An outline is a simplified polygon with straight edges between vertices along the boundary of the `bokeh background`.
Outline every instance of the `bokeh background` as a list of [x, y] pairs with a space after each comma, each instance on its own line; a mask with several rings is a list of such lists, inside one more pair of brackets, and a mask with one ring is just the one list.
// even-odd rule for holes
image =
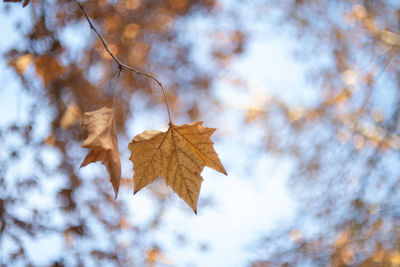
[[[218, 128], [212, 137], [217, 152], [228, 173], [224, 176], [208, 168], [204, 170], [197, 217], [161, 179], [133, 196], [132, 169], [127, 145], [134, 136], [148, 129], [165, 130], [169, 123], [162, 92], [151, 79], [123, 70], [115, 88], [114, 81], [119, 70], [88, 24], [75, 1], [46, 1], [32, 0], [23, 9], [22, 2], [1, 2], [0, 31], [0, 266], [396, 266], [400, 266], [400, 153], [400, 2], [396, 0], [346, 0], [330, 1], [308, 0], [197, 0], [97, 0], [81, 2], [114, 53], [122, 62], [153, 74], [164, 84], [175, 125], [202, 120], [206, 126]], [[81, 126], [81, 114], [104, 106], [115, 107], [123, 178], [118, 199], [114, 201], [112, 188], [106, 168], [98, 163], [79, 169], [87, 150], [79, 147], [88, 134]]]

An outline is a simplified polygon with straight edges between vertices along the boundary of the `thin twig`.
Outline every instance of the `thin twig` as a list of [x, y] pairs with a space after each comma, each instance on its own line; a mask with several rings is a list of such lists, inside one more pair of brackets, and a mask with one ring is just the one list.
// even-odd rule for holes
[[[164, 88], [162, 84], [155, 76], [150, 73], [148, 73], [140, 71], [133, 67], [127, 65], [123, 63], [113, 54], [109, 48], [107, 43], [105, 40], [95, 27], [92, 22], [82, 4], [77, 0], [76, 1], [77, 5], [78, 5], [84, 14], [88, 22], [90, 27], [96, 34], [101, 41], [104, 47], [108, 53], [112, 58], [118, 65], [119, 70], [125, 69], [129, 70], [139, 75], [143, 75], [146, 76], [156, 82], [157, 84], [161, 89], [162, 90], [168, 114], [169, 122], [170, 123], [172, 122], [171, 119], [170, 111], [169, 106]], [[121, 71], [120, 71], [118, 75], [119, 75]]]
[[115, 100], [117, 89], [117, 84], [121, 73], [123, 69], [124, 68], [119, 67], [118, 69], [118, 73], [114, 81], [113, 94], [113, 105], [114, 107], [116, 102]]

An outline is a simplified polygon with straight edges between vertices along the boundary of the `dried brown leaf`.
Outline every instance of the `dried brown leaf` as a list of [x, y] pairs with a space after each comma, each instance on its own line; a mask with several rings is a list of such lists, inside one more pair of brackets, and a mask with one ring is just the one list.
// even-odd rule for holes
[[60, 126], [65, 129], [71, 128], [72, 126], [76, 124], [81, 115], [81, 111], [79, 107], [74, 103], [71, 103], [66, 109], [63, 114], [60, 120]]
[[45, 138], [44, 143], [45, 144], [48, 146], [52, 147], [55, 146], [56, 142], [57, 141], [55, 136], [54, 133], [51, 133], [50, 135]]
[[64, 66], [60, 65], [58, 61], [52, 57], [46, 55], [36, 58], [34, 61], [35, 66], [37, 75], [42, 78], [45, 88], [52, 81], [54, 80], [63, 74], [65, 70]]
[[121, 166], [118, 147], [114, 109], [103, 107], [103, 108], [90, 112], [83, 113], [82, 124], [88, 128], [88, 136], [82, 145], [82, 147], [91, 149], [81, 165], [82, 168], [92, 162], [101, 161], [106, 166], [109, 173], [111, 182], [115, 193], [115, 198], [117, 197], [118, 193], [121, 176]]
[[212, 134], [216, 129], [204, 127], [200, 121], [195, 123], [178, 126], [171, 123], [169, 129], [165, 132], [158, 131], [154, 130], [146, 131], [134, 137], [129, 146], [134, 167], [134, 194], [148, 184], [152, 183], [159, 176], [163, 177], [166, 182], [196, 213], [200, 187], [203, 180], [200, 174], [205, 165], [225, 174], [227, 174], [213, 147], [213, 143], [210, 138]]
[[24, 73], [26, 69], [32, 61], [32, 56], [29, 54], [25, 54], [20, 56], [15, 60], [15, 66], [18, 73], [22, 74]]

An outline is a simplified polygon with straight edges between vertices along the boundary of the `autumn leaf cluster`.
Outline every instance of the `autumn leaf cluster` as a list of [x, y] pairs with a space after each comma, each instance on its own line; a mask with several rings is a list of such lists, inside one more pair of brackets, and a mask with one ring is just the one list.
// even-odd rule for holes
[[[200, 174], [206, 165], [224, 174], [226, 172], [213, 148], [213, 143], [210, 138], [215, 129], [204, 127], [201, 122], [177, 126], [171, 122], [167, 131], [163, 132], [154, 130], [146, 131], [134, 137], [129, 147], [132, 154], [130, 158], [134, 166], [134, 189], [135, 193], [154, 181], [158, 177], [163, 177], [167, 184], [197, 213], [197, 203], [201, 184], [203, 180]], [[116, 197], [117, 197], [121, 176], [121, 165], [119, 155], [114, 110], [104, 107], [92, 112], [85, 113], [83, 119], [83, 125], [87, 127], [89, 135], [82, 146], [91, 149], [83, 162], [81, 167], [93, 162], [100, 161], [107, 167]]]
[[[122, 70], [126, 69], [138, 75], [142, 75], [156, 82], [164, 94], [169, 118], [169, 127], [166, 133], [155, 131], [146, 131], [134, 137], [129, 147], [132, 154], [130, 158], [134, 165], [134, 193], [151, 183], [158, 177], [163, 177], [167, 184], [197, 213], [197, 203], [201, 184], [203, 180], [200, 174], [206, 165], [226, 175], [226, 172], [213, 148], [213, 143], [210, 138], [215, 129], [204, 127], [201, 122], [178, 126], [174, 125], [171, 120], [170, 112], [162, 83], [150, 73], [140, 71], [134, 67], [123, 64], [111, 50], [105, 39], [93, 24], [83, 5], [79, 1], [75, 1], [86, 18], [89, 25], [102, 43], [104, 51], [118, 65], [119, 71], [116, 80], [117, 81]], [[82, 125], [87, 128], [88, 136], [81, 146], [90, 150], [80, 166], [83, 167], [91, 163], [99, 161], [105, 165], [109, 174], [116, 199], [118, 194], [121, 177], [121, 165], [118, 147], [115, 108], [103, 107], [99, 109], [84, 113], [82, 117]], [[50, 56], [34, 57], [28, 53], [20, 56], [14, 61], [8, 62], [22, 75], [30, 64], [34, 63], [37, 76], [41, 77], [45, 87], [64, 73], [65, 68]], [[80, 114], [71, 114], [73, 123]], [[65, 120], [65, 115], [61, 121], [62, 125], [70, 123]], [[24, 7], [29, 4], [28, 0], [23, 3]], [[20, 2], [20, 0], [7, 0], [13, 2]]]
[[[97, 35], [102, 42], [105, 49], [118, 65], [120, 71], [116, 79], [116, 83], [123, 68], [145, 76], [156, 82], [164, 94], [169, 118], [169, 129], [164, 133], [153, 130], [144, 132], [134, 137], [129, 146], [131, 153], [130, 159], [134, 165], [134, 193], [151, 183], [158, 177], [163, 177], [166, 182], [193, 210], [197, 215], [197, 202], [199, 197], [200, 187], [203, 179], [200, 175], [204, 166], [208, 166], [226, 175], [226, 172], [213, 148], [213, 143], [210, 138], [215, 129], [203, 127], [202, 122], [196, 122], [192, 124], [177, 126], [172, 123], [168, 104], [164, 89], [161, 82], [151, 74], [139, 71], [135, 68], [123, 64], [110, 50], [105, 40], [92, 23], [83, 6], [78, 1], [77, 3], [85, 15], [90, 27]], [[104, 107], [84, 114], [83, 125], [87, 127], [89, 134], [82, 147], [91, 149], [81, 165], [83, 167], [93, 162], [100, 161], [107, 167], [114, 190], [116, 199], [118, 194], [121, 175], [121, 166], [118, 148], [115, 114], [113, 109]]]

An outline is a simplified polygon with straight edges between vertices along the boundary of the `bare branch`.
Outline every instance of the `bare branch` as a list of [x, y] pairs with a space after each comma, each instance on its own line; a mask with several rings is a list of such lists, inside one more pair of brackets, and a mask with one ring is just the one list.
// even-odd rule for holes
[[119, 70], [125, 69], [129, 70], [139, 75], [143, 75], [151, 79], [157, 83], [157, 84], [161, 89], [162, 90], [165, 101], [168, 114], [169, 122], [170, 123], [172, 122], [170, 112], [169, 106], [164, 88], [162, 84], [153, 74], [140, 71], [137, 69], [133, 67], [127, 65], [123, 63], [113, 54], [109, 48], [107, 43], [105, 40], [93, 24], [82, 4], [77, 0], [76, 1], [77, 5], [78, 5], [84, 14], [88, 22], [90, 27], [96, 34], [101, 41], [104, 47], [108, 53], [112, 58], [118, 65]]

